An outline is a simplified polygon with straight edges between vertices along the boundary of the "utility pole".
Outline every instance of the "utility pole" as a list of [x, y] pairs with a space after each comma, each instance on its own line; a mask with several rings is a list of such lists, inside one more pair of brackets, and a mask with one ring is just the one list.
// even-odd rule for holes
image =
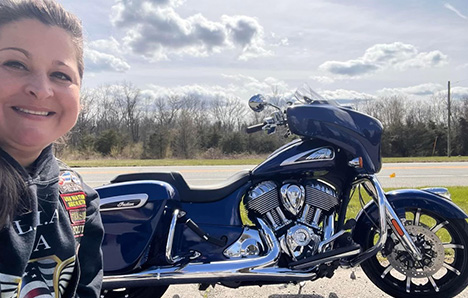
[[447, 142], [447, 156], [450, 157], [451, 157], [451, 117], [451, 108], [450, 89], [450, 81], [448, 81], [448, 123]]

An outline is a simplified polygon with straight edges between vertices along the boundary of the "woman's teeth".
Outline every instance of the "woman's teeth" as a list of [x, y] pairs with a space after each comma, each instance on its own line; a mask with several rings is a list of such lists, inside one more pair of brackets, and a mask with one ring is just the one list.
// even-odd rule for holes
[[46, 112], [34, 111], [22, 108], [15, 107], [15, 109], [21, 112], [33, 115], [44, 116], [48, 116], [49, 114], [49, 112]]

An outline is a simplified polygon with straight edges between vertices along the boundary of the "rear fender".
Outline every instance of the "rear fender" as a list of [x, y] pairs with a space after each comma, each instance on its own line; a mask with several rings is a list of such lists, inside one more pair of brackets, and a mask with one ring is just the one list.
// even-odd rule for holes
[[[405, 211], [405, 208], [421, 208], [436, 213], [441, 216], [447, 218], [466, 219], [468, 216], [461, 208], [445, 197], [427, 191], [410, 189], [408, 190], [400, 190], [392, 191], [386, 194], [387, 199], [398, 215], [402, 217]], [[356, 218], [357, 223], [353, 232], [353, 237], [354, 241], [364, 246], [366, 245], [368, 231], [376, 224], [379, 222], [379, 211], [377, 206], [374, 201], [370, 201], [359, 213]]]

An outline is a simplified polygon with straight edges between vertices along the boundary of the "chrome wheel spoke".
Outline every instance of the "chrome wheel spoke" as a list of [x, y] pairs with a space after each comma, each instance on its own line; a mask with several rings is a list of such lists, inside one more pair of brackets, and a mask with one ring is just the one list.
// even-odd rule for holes
[[430, 230], [434, 233], [435, 233], [447, 224], [448, 224], [448, 221], [443, 221], [445, 222], [441, 222], [437, 225], [435, 226]]
[[443, 246], [446, 249], [464, 249], [464, 245], [452, 243], [444, 243]]
[[394, 266], [390, 265], [387, 267], [386, 268], [381, 275], [381, 278], [385, 278], [385, 276], [394, 268], [392, 267]]
[[411, 279], [412, 281], [411, 277], [407, 277], [406, 282], [406, 292], [409, 293], [410, 293]]
[[459, 275], [462, 273], [459, 270], [450, 265], [446, 263], [444, 263], [443, 266], [444, 267], [448, 270], [453, 272], [457, 275]]
[[421, 214], [421, 210], [422, 209], [418, 208], [414, 216], [414, 225], [419, 225]]
[[439, 292], [439, 289], [433, 277], [431, 276], [428, 277], [428, 278], [430, 282], [434, 288], [435, 291], [438, 292]]

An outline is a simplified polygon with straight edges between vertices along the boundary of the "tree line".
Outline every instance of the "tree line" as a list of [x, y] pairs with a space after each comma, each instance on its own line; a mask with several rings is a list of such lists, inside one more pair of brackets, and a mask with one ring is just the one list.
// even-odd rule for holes
[[[245, 133], [245, 127], [258, 123], [272, 111], [253, 113], [246, 104], [235, 97], [216, 96], [209, 98], [193, 94], [185, 94], [153, 95], [143, 92], [129, 82], [82, 91], [82, 110], [76, 125], [58, 148], [58, 155], [79, 159], [106, 156], [121, 158], [152, 158], [156, 159], [171, 158], [220, 158], [235, 155], [263, 155], [271, 152], [292, 139], [285, 136], [285, 131], [280, 131], [272, 136], [264, 133], [249, 134]], [[382, 156], [416, 156], [447, 155], [447, 98], [435, 97], [426, 100], [414, 101], [400, 95], [356, 102], [355, 109], [373, 116], [380, 120], [384, 126], [382, 145]], [[468, 98], [452, 101], [452, 155], [468, 155]], [[272, 98], [278, 104], [287, 100], [276, 93]]]

